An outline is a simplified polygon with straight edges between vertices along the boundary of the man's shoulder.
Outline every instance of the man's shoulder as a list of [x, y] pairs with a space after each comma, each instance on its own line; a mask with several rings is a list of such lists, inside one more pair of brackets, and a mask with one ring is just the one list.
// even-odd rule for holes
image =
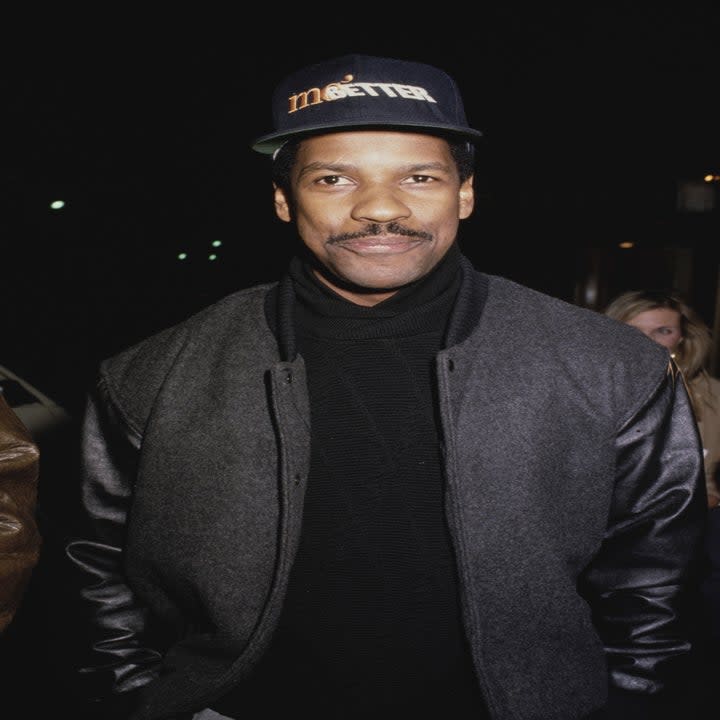
[[171, 338], [187, 336], [204, 330], [208, 334], [212, 334], [215, 329], [220, 329], [229, 322], [240, 322], [253, 318], [255, 313], [262, 308], [266, 294], [273, 284], [253, 286], [231, 293], [208, 305], [172, 325], [161, 329], [109, 357], [107, 361], [113, 361], [141, 351], [144, 347], [165, 346]]
[[226, 343], [247, 341], [248, 334], [258, 332], [263, 317], [265, 297], [275, 283], [268, 283], [239, 290], [222, 298], [171, 326], [161, 329], [100, 362], [100, 374], [120, 382], [123, 376], [133, 376], [134, 383], [144, 376], [151, 382], [152, 378], [163, 376], [181, 353], [188, 353], [207, 358], [219, 347]]
[[569, 391], [567, 397], [582, 399], [586, 406], [603, 413], [613, 407], [623, 422], [652, 397], [667, 381], [670, 358], [667, 349], [651, 340], [635, 328], [608, 317], [598, 311], [582, 307], [503, 278], [490, 276], [488, 280], [488, 292], [482, 320], [478, 326], [472, 350], [489, 353], [494, 361], [511, 369], [510, 373], [545, 378]]
[[488, 317], [498, 327], [512, 330], [519, 342], [532, 339], [537, 348], [545, 348], [549, 353], [553, 348], [575, 358], [593, 363], [603, 359], [615, 363], [637, 364], [647, 371], [665, 367], [669, 358], [666, 349], [649, 339], [635, 328], [611, 318], [599, 312], [550, 295], [500, 276], [488, 275], [488, 295], [485, 309]]
[[[511, 309], [553, 317], [557, 315], [559, 319], [602, 324], [610, 324], [608, 318], [596, 311], [573, 303], [499, 275], [486, 274], [489, 289], [488, 298], [506, 309]], [[616, 325], [616, 320], [611, 322]]]

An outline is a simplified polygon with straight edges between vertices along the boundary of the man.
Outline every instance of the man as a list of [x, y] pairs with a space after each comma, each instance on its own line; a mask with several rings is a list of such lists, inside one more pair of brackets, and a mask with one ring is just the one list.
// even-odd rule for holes
[[92, 612], [94, 655], [82, 671], [97, 680], [97, 699], [115, 699], [117, 717], [284, 718], [291, 711], [316, 718], [569, 718], [602, 717], [603, 707], [627, 706], [635, 719], [662, 690], [674, 663], [690, 650], [680, 610], [697, 546], [704, 510], [701, 451], [687, 396], [665, 350], [620, 323], [474, 269], [458, 248], [458, 226], [473, 210], [473, 146], [482, 134], [468, 126], [457, 85], [445, 72], [425, 64], [351, 54], [302, 69], [280, 84], [273, 99], [275, 130], [256, 141], [254, 149], [272, 156], [277, 217], [296, 226], [301, 248], [281, 282], [243, 290], [103, 363], [84, 423], [84, 501], [89, 522], [87, 535], [70, 543], [67, 550], [84, 577], [83, 597]]

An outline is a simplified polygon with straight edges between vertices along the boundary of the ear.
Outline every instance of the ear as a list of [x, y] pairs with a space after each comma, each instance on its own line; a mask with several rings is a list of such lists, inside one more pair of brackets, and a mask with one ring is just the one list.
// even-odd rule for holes
[[274, 204], [277, 217], [285, 222], [291, 222], [290, 203], [284, 191], [276, 185], [274, 185]]
[[459, 189], [458, 200], [459, 198], [459, 219], [467, 219], [472, 213], [474, 208], [474, 191], [473, 184], [474, 176], [469, 176], [461, 185]]

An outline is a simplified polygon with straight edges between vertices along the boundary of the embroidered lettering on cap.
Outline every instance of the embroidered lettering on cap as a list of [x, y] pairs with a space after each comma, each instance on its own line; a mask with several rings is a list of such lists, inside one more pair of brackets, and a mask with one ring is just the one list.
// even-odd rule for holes
[[309, 106], [345, 98], [361, 96], [379, 97], [383, 96], [393, 98], [397, 97], [435, 103], [436, 101], [425, 88], [403, 84], [382, 82], [381, 83], [365, 82], [353, 83], [354, 75], [348, 74], [341, 81], [330, 83], [322, 88], [312, 88], [289, 97], [289, 104], [288, 115]]

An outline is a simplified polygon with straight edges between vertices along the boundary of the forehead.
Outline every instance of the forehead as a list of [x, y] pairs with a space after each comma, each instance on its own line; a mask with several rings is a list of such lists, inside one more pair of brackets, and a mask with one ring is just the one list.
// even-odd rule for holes
[[300, 144], [297, 157], [302, 163], [322, 161], [355, 164], [366, 162], [375, 163], [382, 161], [410, 163], [441, 162], [453, 164], [449, 143], [443, 138], [427, 134], [387, 130], [359, 130], [329, 133], [304, 139]]
[[628, 322], [636, 327], [647, 328], [663, 326], [674, 327], [680, 327], [681, 321], [680, 313], [674, 310], [667, 308], [658, 308], [647, 310], [639, 313]]

